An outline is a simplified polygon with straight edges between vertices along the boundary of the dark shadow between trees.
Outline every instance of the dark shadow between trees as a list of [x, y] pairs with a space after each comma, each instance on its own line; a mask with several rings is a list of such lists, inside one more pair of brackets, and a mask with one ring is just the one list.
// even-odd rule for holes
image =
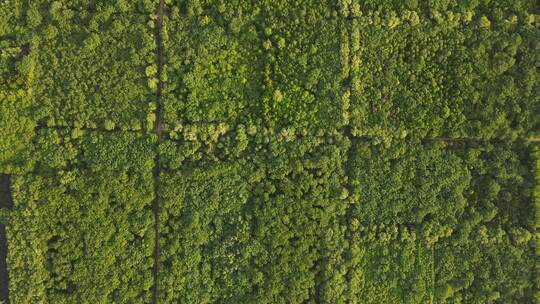
[[[7, 242], [6, 227], [0, 222], [0, 301], [4, 301], [5, 303], [9, 303], [9, 281], [7, 265], [7, 249], [8, 251]], [[11, 193], [10, 184], [10, 176], [3, 173], [0, 177], [0, 208], [11, 209], [13, 206], [13, 201]]]

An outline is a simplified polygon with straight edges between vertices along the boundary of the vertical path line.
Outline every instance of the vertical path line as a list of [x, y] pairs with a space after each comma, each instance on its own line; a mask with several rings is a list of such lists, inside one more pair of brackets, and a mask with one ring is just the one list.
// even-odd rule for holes
[[[10, 303], [9, 290], [9, 274], [7, 262], [8, 254], [7, 227], [7, 223], [2, 224], [0, 219], [0, 301], [4, 301], [4, 303], [8, 304]], [[10, 211], [13, 207], [13, 199], [11, 189], [10, 187], [11, 183], [11, 176], [6, 174], [0, 174], [0, 214], [2, 211]]]
[[153, 283], [153, 303], [157, 304], [159, 300], [159, 276], [160, 254], [160, 243], [159, 245], [160, 228], [159, 218], [160, 212], [160, 182], [161, 164], [159, 152], [159, 146], [162, 140], [162, 98], [163, 84], [162, 80], [163, 58], [162, 22], [163, 18], [164, 0], [160, 0], [157, 10], [156, 31], [157, 50], [158, 78], [158, 85], [156, 105], [156, 119], [154, 132], [156, 136], [155, 154], [154, 181], [154, 189], [155, 199], [153, 207], [154, 217], [154, 225], [155, 241], [154, 254]]

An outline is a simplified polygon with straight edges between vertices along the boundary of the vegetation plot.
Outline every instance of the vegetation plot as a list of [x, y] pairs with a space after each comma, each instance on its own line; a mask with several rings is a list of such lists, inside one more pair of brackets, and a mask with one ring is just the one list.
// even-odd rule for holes
[[322, 290], [332, 292], [324, 287], [334, 280], [331, 269], [334, 256], [340, 248], [335, 246], [332, 236], [342, 236], [344, 231], [340, 225], [338, 215], [345, 210], [342, 194], [343, 166], [341, 160], [344, 156], [346, 144], [329, 144], [320, 139], [311, 143], [300, 141], [282, 142], [276, 141], [256, 148], [245, 156], [215, 162], [206, 155], [195, 161], [187, 159], [180, 170], [163, 173], [160, 179], [163, 185], [162, 210], [160, 220], [160, 241], [162, 245], [160, 287], [162, 297], [160, 301], [165, 303], [188, 302], [240, 302], [275, 303], [299, 302], [314, 300]]
[[531, 0], [471, 1], [245, 0], [54, 0], [5, 0], [0, 2], [0, 165], [6, 196], [13, 198], [13, 208], [0, 207], [0, 255], [6, 252], [1, 240], [7, 235], [9, 287], [0, 279], [0, 299], [16, 303], [533, 303], [540, 301], [540, 164], [540, 152], [535, 143], [540, 133], [538, 69], [540, 28], [537, 4]]
[[[9, 249], [8, 264], [10, 279], [10, 300], [14, 303], [38, 302], [47, 303], [87, 303], [106, 302], [129, 303], [148, 303], [151, 297], [154, 237], [153, 228], [154, 220], [150, 203], [153, 199], [152, 152], [148, 139], [126, 135], [106, 136], [91, 134], [61, 145], [56, 151], [46, 151], [36, 161], [39, 165], [36, 173], [27, 173], [15, 176], [12, 183], [14, 205], [7, 219]], [[49, 133], [43, 135], [46, 140], [71, 140]], [[138, 146], [126, 151], [126, 146]]]
[[[351, 182], [357, 190], [353, 192], [354, 203], [349, 214], [348, 224], [351, 243], [351, 291], [359, 291], [350, 298], [369, 303], [383, 302], [492, 303], [499, 301], [506, 303], [521, 303], [533, 300], [536, 287], [531, 279], [535, 274], [535, 235], [533, 207], [534, 173], [532, 154], [530, 148], [521, 144], [478, 145], [472, 144], [408, 144], [387, 149], [360, 142], [356, 148]], [[399, 274], [404, 281], [397, 280], [397, 291], [387, 292], [392, 283], [387, 281], [373, 284], [379, 278], [390, 278]], [[417, 254], [410, 249], [407, 254], [407, 242], [420, 241]], [[406, 242], [394, 251], [388, 242]], [[364, 261], [377, 260], [375, 270]], [[395, 256], [394, 260], [386, 260], [388, 256]], [[414, 279], [407, 276], [408, 268]], [[367, 286], [365, 292], [358, 286]], [[414, 265], [414, 261], [420, 261], [420, 265]], [[372, 277], [374, 270], [378, 275]]]

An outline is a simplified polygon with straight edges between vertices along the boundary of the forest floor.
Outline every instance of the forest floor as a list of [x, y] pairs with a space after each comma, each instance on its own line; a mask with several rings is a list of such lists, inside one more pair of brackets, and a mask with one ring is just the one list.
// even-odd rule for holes
[[[9, 281], [7, 265], [7, 249], [8, 251], [6, 233], [4, 225], [0, 224], [0, 301], [4, 301], [5, 303], [9, 303]], [[13, 204], [10, 188], [10, 175], [0, 175], [0, 208], [11, 209]]]

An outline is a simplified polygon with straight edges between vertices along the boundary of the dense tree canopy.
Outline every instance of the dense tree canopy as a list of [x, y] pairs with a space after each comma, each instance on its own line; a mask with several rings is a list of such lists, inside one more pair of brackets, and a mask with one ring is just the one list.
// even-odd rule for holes
[[16, 176], [11, 186], [15, 205], [9, 215], [8, 226], [10, 285], [12, 303], [102, 303], [106, 302], [127, 303], [147, 303], [151, 297], [154, 235], [151, 203], [153, 199], [152, 158], [151, 141], [146, 138], [127, 135], [112, 136], [91, 135], [83, 136], [73, 141], [52, 132], [38, 136], [45, 142], [64, 140], [65, 144], [43, 147], [43, 155], [36, 155], [37, 171]]
[[14, 208], [0, 208], [0, 224], [6, 226], [8, 246], [9, 300], [14, 303], [534, 303], [540, 302], [540, 152], [540, 94], [538, 76], [540, 25], [539, 4], [532, 0], [417, 1], [385, 0], [228, 0], [0, 0], [0, 174], [11, 174], [10, 191]]
[[333, 267], [340, 254], [344, 230], [340, 223], [346, 209], [343, 163], [347, 141], [331, 144], [326, 140], [280, 142], [277, 138], [257, 151], [251, 151], [245, 156], [217, 161], [205, 156], [195, 161], [185, 160], [180, 170], [168, 171], [159, 177], [163, 185], [160, 241], [162, 245], [160, 282], [162, 293], [162, 302], [169, 303], [216, 302], [297, 303], [314, 300], [322, 293], [330, 299], [333, 288], [331, 284], [341, 284], [342, 278], [335, 278]]
[[443, 8], [428, 8], [421, 10], [356, 10], [352, 4], [349, 15], [355, 16], [351, 24], [350, 60], [351, 80], [351, 125], [356, 135], [401, 136], [438, 136], [496, 138], [515, 138], [526, 134], [539, 127], [538, 112], [540, 105], [538, 94], [538, 76], [534, 62], [538, 62], [538, 23], [531, 9], [532, 3], [525, 3], [521, 6], [511, 6], [497, 0], [499, 5], [489, 4], [469, 7]]

